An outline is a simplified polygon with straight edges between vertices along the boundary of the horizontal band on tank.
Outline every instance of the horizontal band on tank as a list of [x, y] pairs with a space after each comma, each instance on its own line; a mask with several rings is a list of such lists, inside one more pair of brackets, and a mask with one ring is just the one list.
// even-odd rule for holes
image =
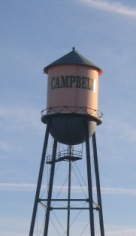
[[87, 107], [83, 107], [67, 106], [58, 106], [54, 107], [50, 107], [45, 109], [41, 111], [41, 119], [43, 123], [46, 123], [49, 117], [57, 115], [73, 115], [73, 114], [82, 116], [81, 115], [85, 116], [90, 120], [94, 121], [98, 124], [101, 124], [102, 122], [103, 113], [97, 110]]

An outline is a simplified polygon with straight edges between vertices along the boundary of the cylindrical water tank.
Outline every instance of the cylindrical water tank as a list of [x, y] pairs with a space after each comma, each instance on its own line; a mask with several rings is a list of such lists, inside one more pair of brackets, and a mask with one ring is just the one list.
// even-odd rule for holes
[[102, 72], [102, 70], [81, 55], [74, 49], [69, 53], [44, 68], [44, 72], [48, 74], [48, 79], [47, 102], [47, 109], [43, 111], [42, 116], [42, 120], [45, 124], [51, 118], [51, 127], [50, 132], [54, 138], [58, 141], [69, 145], [73, 145], [78, 144], [83, 142], [85, 138], [84, 125], [85, 120], [87, 119], [91, 136], [94, 133], [96, 125], [101, 123], [102, 121], [100, 113], [98, 111], [98, 77]]

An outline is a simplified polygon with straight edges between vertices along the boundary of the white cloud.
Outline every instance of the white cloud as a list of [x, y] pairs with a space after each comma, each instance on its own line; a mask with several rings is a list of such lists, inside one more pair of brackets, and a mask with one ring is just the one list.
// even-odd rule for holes
[[0, 150], [7, 152], [7, 150], [10, 151], [13, 149], [12, 145], [6, 143], [2, 141], [0, 141]]
[[119, 2], [113, 2], [111, 3], [110, 1], [102, 0], [80, 0], [81, 2], [86, 4], [90, 7], [98, 8], [99, 9], [108, 11], [124, 15], [136, 17], [136, 8], [132, 8], [128, 6], [124, 5]]
[[136, 234], [136, 229], [125, 229], [127, 230], [122, 230], [111, 232], [107, 232], [106, 235], [109, 236], [135, 236]]
[[117, 188], [103, 188], [102, 186], [101, 190], [103, 193], [108, 194], [116, 194], [121, 195], [119, 194], [123, 195], [121, 194], [126, 195], [136, 195], [136, 189], [131, 189]]
[[13, 236], [26, 236], [26, 233], [20, 233], [21, 230], [17, 231], [19, 232], [15, 232], [11, 233], [11, 230], [9, 234], [8, 232], [6, 233], [4, 232], [0, 233], [0, 236], [10, 236], [8, 235]]
[[35, 191], [36, 187], [36, 185], [34, 184], [26, 184], [20, 183], [22, 184], [12, 183], [0, 183], [0, 191]]
[[[31, 135], [31, 139], [33, 138], [33, 134], [37, 135], [37, 137], [42, 132], [42, 128], [43, 126], [40, 120], [40, 113], [36, 108], [32, 108], [24, 104], [22, 107], [17, 107], [19, 106], [14, 107], [10, 107], [2, 104], [0, 107], [0, 139], [1, 137], [0, 144], [0, 150], [1, 152], [0, 159], [5, 158], [5, 154], [8, 154], [8, 158], [12, 156], [12, 154], [16, 152], [16, 154], [21, 151], [22, 151], [24, 142], [25, 139], [26, 143], [29, 138], [29, 134]], [[27, 138], [26, 136], [27, 133]]]
[[[1, 229], [0, 232], [0, 236], [26, 236], [28, 233], [28, 227], [29, 227], [28, 223], [30, 219], [26, 215], [24, 216], [19, 216], [19, 215], [15, 217], [13, 213], [12, 212], [12, 217], [11, 214], [7, 215], [8, 216], [2, 215], [0, 218]], [[22, 221], [23, 223], [23, 228], [22, 225]]]
[[[17, 183], [0, 183], [0, 191], [35, 191], [36, 189], [36, 184]], [[123, 195], [121, 194], [126, 195], [136, 195], [136, 189], [132, 189], [116, 188], [110, 188], [102, 187], [101, 190], [103, 194], [112, 194]], [[80, 192], [81, 190], [82, 192], [81, 187], [77, 186], [72, 186], [72, 190], [75, 192]], [[56, 190], [61, 188], [61, 186], [54, 186], [55, 191]], [[67, 191], [67, 186], [63, 186], [63, 191]], [[82, 189], [86, 190], [87, 188], [86, 186], [82, 186]], [[41, 187], [45, 190], [46, 185]], [[95, 192], [95, 187], [94, 190]]]
[[0, 128], [5, 130], [6, 129], [10, 130], [11, 129], [17, 130], [18, 128], [19, 130], [22, 128], [32, 127], [38, 130], [39, 130], [40, 126], [38, 121], [40, 120], [40, 116], [39, 112], [35, 109], [28, 107], [25, 106], [25, 105], [22, 107], [10, 107], [2, 105], [1, 104], [0, 113]]
[[135, 144], [136, 142], [136, 130], [134, 124], [134, 122], [131, 122], [128, 120], [129, 121], [125, 121], [120, 118], [118, 119], [114, 117], [114, 118], [113, 120], [110, 116], [110, 121], [105, 122], [105, 128], [109, 133], [116, 134], [116, 136], [123, 140], [126, 140], [131, 143]]

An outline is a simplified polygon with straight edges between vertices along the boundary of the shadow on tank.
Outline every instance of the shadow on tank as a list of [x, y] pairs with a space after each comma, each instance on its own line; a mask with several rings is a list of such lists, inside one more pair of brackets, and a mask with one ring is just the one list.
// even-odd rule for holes
[[60, 113], [62, 114], [50, 114], [42, 115], [41, 119], [43, 123], [47, 123], [50, 119], [51, 124], [50, 125], [50, 133], [54, 139], [56, 139], [58, 142], [69, 145], [74, 145], [79, 144], [85, 141], [85, 122], [88, 121], [89, 131], [89, 136], [92, 136], [95, 131], [96, 127], [96, 125], [101, 123], [101, 121], [100, 119], [89, 115], [81, 114], [71, 114], [73, 113], [68, 114], [64, 114]]

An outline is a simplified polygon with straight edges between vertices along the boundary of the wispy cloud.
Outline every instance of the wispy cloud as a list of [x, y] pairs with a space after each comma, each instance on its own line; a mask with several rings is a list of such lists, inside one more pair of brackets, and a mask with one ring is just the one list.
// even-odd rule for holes
[[101, 189], [103, 193], [108, 194], [112, 194], [123, 195], [121, 194], [126, 195], [136, 195], [136, 189], [131, 189], [117, 188], [106, 188], [102, 187]]
[[23, 183], [25, 184], [21, 183], [22, 184], [14, 183], [0, 183], [0, 191], [25, 191], [23, 192], [28, 191], [35, 191], [36, 187], [36, 185], [34, 184], [27, 184]]
[[7, 150], [10, 151], [13, 149], [13, 146], [2, 141], [0, 141], [0, 150], [7, 152]]
[[108, 11], [124, 15], [136, 17], [136, 8], [132, 8], [123, 4], [118, 1], [119, 2], [112, 2], [104, 0], [79, 0], [83, 3], [86, 4], [90, 7], [98, 8], [99, 9]]
[[1, 152], [0, 159], [5, 157], [5, 155], [8, 155], [8, 157], [12, 156], [13, 152], [19, 152], [23, 149], [22, 146], [21, 142], [23, 143], [26, 138], [26, 134], [29, 130], [30, 135], [36, 134], [36, 135], [40, 134], [40, 133], [42, 129], [42, 125], [40, 121], [40, 112], [35, 109], [37, 108], [32, 108], [24, 104], [22, 107], [17, 106], [15, 107], [11, 107], [7, 106], [4, 104], [0, 104], [0, 148]]
[[109, 236], [135, 236], [136, 234], [136, 229], [125, 229], [127, 230], [122, 230], [111, 232], [107, 232], [106, 235]]
[[116, 134], [116, 136], [123, 140], [127, 140], [130, 144], [130, 142], [134, 144], [136, 143], [136, 130], [134, 126], [134, 122], [130, 123], [128, 119], [128, 121], [121, 120], [119, 117], [119, 119], [114, 117], [114, 118], [113, 120], [111, 116], [110, 118], [110, 122], [105, 122], [105, 129], [110, 133]]
[[[35, 191], [36, 187], [36, 184], [17, 183], [0, 183], [0, 191]], [[116, 188], [112, 188], [112, 187], [110, 188], [102, 187], [101, 190], [103, 194], [112, 194], [123, 195], [121, 194], [126, 195], [136, 195], [136, 189], [132, 189]], [[82, 191], [81, 188], [81, 187], [77, 186], [72, 186], [72, 190], [75, 192], [79, 192]], [[54, 186], [55, 191], [56, 190], [61, 188], [61, 186]], [[67, 186], [63, 186], [63, 191], [67, 191]], [[83, 189], [86, 190], [87, 188], [86, 186], [82, 186], [82, 190]], [[45, 187], [47, 186], [42, 186], [43, 189], [47, 188]], [[95, 192], [95, 187], [94, 190]]]
[[33, 109], [24, 105], [21, 109], [21, 107], [10, 107], [2, 105], [1, 104], [0, 113], [0, 128], [8, 129], [12, 129], [16, 130], [22, 128], [32, 127], [38, 130], [40, 126], [38, 122], [40, 120], [40, 116], [39, 112], [35, 109]]

